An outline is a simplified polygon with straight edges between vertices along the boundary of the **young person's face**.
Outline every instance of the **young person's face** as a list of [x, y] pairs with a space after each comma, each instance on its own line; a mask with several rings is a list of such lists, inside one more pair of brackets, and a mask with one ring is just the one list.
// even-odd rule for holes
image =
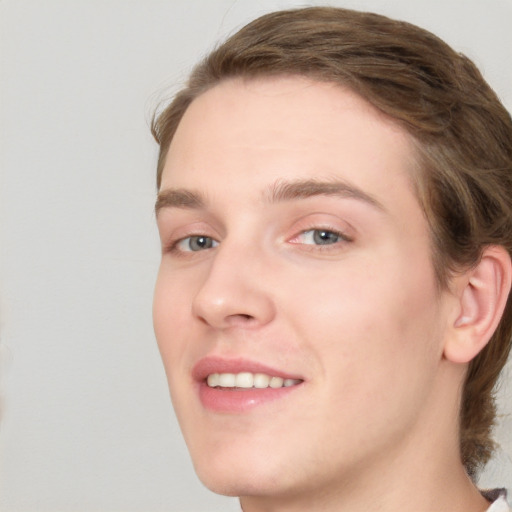
[[[154, 302], [154, 326], [169, 382], [173, 403], [199, 477], [214, 491], [235, 495], [299, 493], [348, 481], [378, 461], [391, 461], [439, 432], [440, 394], [437, 385], [450, 297], [436, 288], [427, 224], [413, 190], [411, 173], [415, 164], [411, 141], [406, 133], [357, 96], [337, 86], [294, 77], [244, 82], [227, 81], [196, 98], [182, 119], [167, 156], [160, 192], [158, 223], [163, 249]], [[290, 387], [233, 388], [234, 374], [240, 374], [238, 385], [268, 385], [279, 385], [285, 378]]]

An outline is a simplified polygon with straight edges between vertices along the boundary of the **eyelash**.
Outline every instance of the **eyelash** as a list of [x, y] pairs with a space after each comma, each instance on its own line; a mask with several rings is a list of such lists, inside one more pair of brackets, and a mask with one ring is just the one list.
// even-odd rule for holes
[[[220, 243], [208, 235], [200, 234], [191, 234], [189, 235], [172, 241], [164, 250], [165, 253], [170, 253], [177, 256], [183, 256], [189, 253], [198, 253], [215, 247]], [[217, 244], [212, 247], [208, 247], [202, 250], [195, 251], [189, 250], [184, 250], [179, 248], [180, 245], [188, 240], [203, 238], [213, 242], [215, 244]]]
[[[307, 250], [324, 251], [329, 250], [333, 250], [343, 243], [349, 243], [353, 241], [353, 239], [338, 229], [323, 227], [314, 227], [303, 230], [288, 241], [290, 243], [298, 245], [309, 246]], [[220, 242], [207, 235], [201, 234], [191, 234], [187, 236], [173, 241], [164, 249], [164, 253], [170, 253], [177, 256], [184, 256], [188, 253], [199, 253], [217, 247]], [[301, 242], [296, 242], [292, 241], [309, 233], [314, 233], [317, 232], [332, 235], [338, 238], [334, 243], [320, 244], [309, 244]], [[213, 243], [213, 245], [196, 251], [190, 250], [184, 250], [179, 248], [179, 245], [189, 240], [189, 244], [192, 239], [199, 239], [203, 238]]]
[[[316, 248], [310, 250], [331, 250], [343, 243], [353, 242], [353, 239], [340, 230], [334, 228], [324, 227], [313, 227], [302, 231], [297, 235], [290, 240], [290, 243], [295, 243]], [[335, 242], [323, 244], [319, 243], [314, 243], [310, 244], [298, 242], [292, 242], [300, 237], [303, 237], [310, 232], [313, 236], [313, 241], [315, 238], [315, 234], [320, 233], [332, 235], [338, 238]]]

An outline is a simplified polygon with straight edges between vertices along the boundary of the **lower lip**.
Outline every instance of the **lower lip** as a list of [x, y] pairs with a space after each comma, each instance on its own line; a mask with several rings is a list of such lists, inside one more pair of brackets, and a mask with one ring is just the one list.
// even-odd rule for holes
[[247, 411], [264, 404], [272, 402], [276, 400], [283, 399], [295, 390], [301, 387], [301, 384], [287, 387], [257, 389], [259, 388], [242, 389], [230, 388], [226, 389], [209, 387], [204, 381], [199, 386], [199, 395], [202, 405], [206, 408], [215, 412], [234, 413], [239, 413]]

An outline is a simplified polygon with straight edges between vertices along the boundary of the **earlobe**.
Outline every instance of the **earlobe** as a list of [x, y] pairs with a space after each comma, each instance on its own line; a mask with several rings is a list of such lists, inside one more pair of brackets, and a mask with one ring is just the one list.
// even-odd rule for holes
[[511, 257], [502, 246], [490, 246], [484, 250], [482, 257], [477, 266], [470, 269], [456, 279], [459, 281], [458, 298], [459, 311], [451, 329], [451, 335], [447, 338], [444, 349], [444, 357], [454, 363], [468, 363], [482, 350], [489, 341], [498, 325], [504, 310], [511, 287], [512, 271]]

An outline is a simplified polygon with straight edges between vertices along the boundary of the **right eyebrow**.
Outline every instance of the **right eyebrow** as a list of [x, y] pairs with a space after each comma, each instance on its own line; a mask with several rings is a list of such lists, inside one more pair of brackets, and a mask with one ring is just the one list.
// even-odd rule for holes
[[205, 207], [206, 201], [199, 193], [184, 189], [166, 189], [158, 193], [157, 199], [155, 205], [155, 213], [157, 217], [159, 212], [162, 208], [169, 207], [188, 209], [200, 209]]

